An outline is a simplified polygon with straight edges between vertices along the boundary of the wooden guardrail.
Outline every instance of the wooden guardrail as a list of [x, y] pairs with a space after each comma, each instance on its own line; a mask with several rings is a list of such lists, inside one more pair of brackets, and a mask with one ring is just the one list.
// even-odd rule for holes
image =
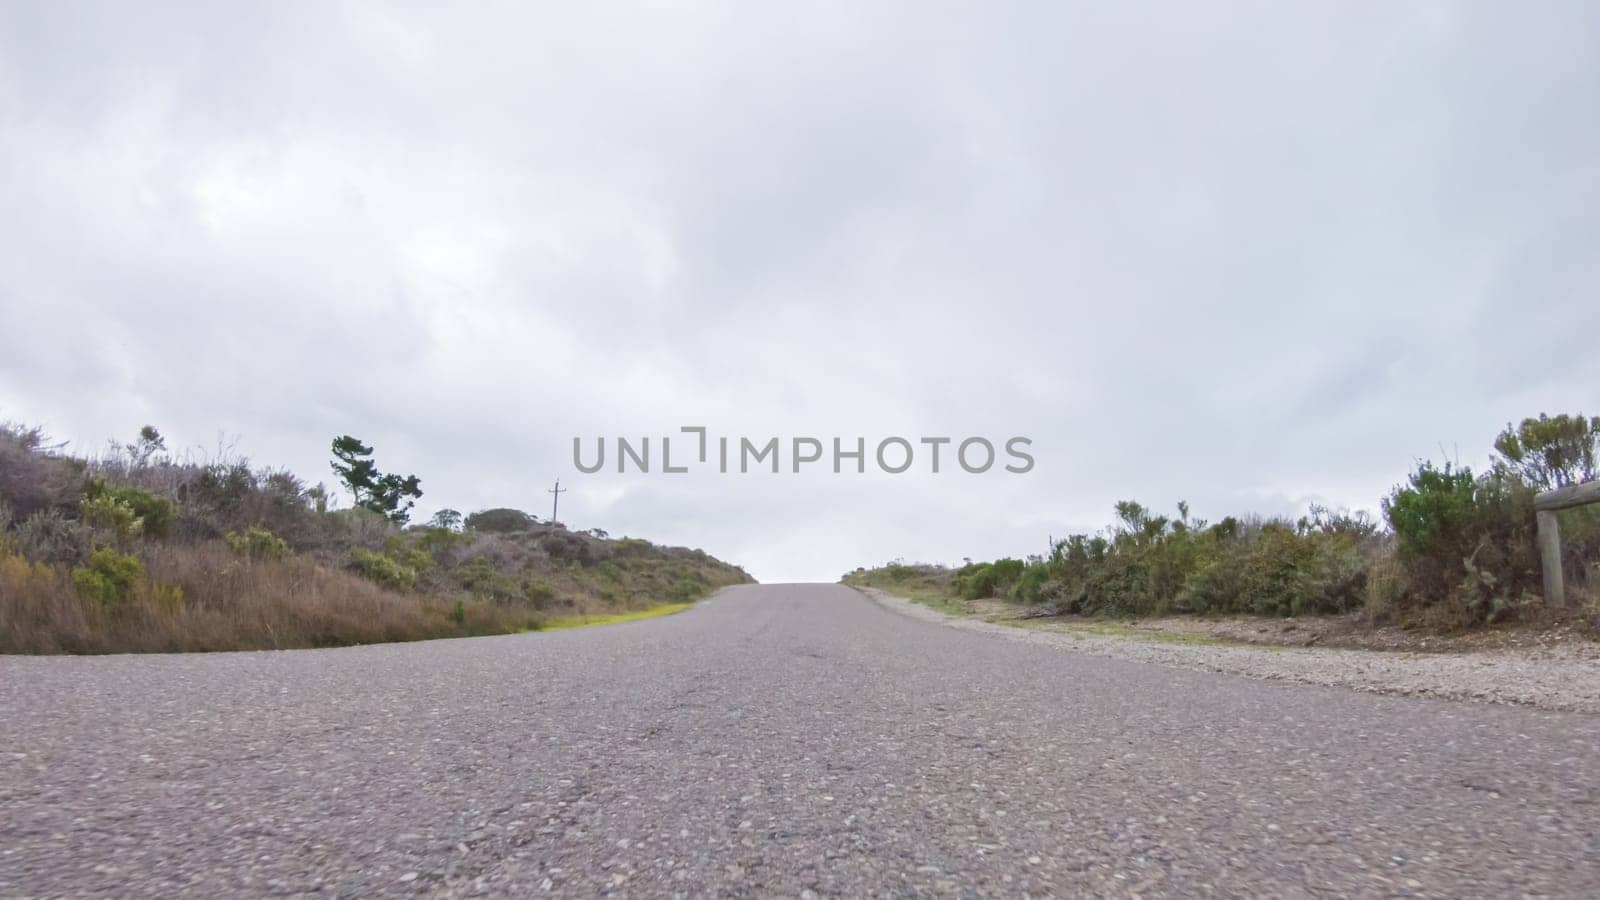
[[1556, 512], [1563, 509], [1600, 502], [1600, 481], [1592, 481], [1539, 493], [1535, 499], [1537, 538], [1540, 550], [1545, 600], [1550, 605], [1563, 607], [1566, 603], [1561, 553], [1559, 525]]

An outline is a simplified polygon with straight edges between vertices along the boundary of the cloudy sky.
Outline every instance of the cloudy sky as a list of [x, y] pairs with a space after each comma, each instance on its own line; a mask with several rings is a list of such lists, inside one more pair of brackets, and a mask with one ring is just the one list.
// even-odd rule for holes
[[[1480, 464], [1506, 421], [1542, 411], [1600, 411], [1600, 8], [1591, 3], [1002, 4], [497, 4], [441, 10], [361, 3], [147, 5], [7, 2], [0, 15], [0, 418], [36, 424], [86, 450], [154, 423], [179, 447], [215, 449], [222, 438], [255, 460], [326, 480], [330, 438], [349, 432], [377, 446], [379, 466], [422, 476], [422, 510], [510, 505], [548, 515], [548, 485], [561, 477], [565, 521], [709, 550], [769, 581], [823, 579], [892, 557], [944, 561], [1044, 551], [1048, 535], [1103, 526], [1122, 497], [1166, 509], [1186, 499], [1199, 515], [1300, 513], [1310, 501], [1367, 509], [1421, 457]], [[837, 474], [826, 463], [801, 474], [578, 474], [571, 440], [672, 435], [687, 424], [735, 437], [1030, 436], [1033, 472]]]

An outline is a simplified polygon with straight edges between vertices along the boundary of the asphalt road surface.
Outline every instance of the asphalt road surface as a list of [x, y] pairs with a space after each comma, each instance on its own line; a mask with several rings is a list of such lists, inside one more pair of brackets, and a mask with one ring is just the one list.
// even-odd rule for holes
[[838, 585], [736, 587], [677, 617], [579, 631], [319, 651], [0, 660], [0, 895], [512, 894], [743, 895], [1425, 895], [1429, 896], [1600, 895], [1600, 719], [1586, 715], [1367, 694], [1178, 670], [1014, 642], [901, 617]]

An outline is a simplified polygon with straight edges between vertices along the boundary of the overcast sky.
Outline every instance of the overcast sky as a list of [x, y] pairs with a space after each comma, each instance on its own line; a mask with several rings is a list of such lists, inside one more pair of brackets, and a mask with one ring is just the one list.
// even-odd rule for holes
[[[703, 548], [769, 580], [831, 580], [857, 564], [1042, 553], [1049, 535], [1102, 527], [1123, 497], [1166, 510], [1186, 499], [1199, 515], [1302, 513], [1310, 501], [1368, 509], [1422, 457], [1479, 465], [1505, 422], [1540, 412], [1600, 411], [1600, 7], [1592, 3], [1148, 4], [857, 4], [452, 5], [447, 11], [353, 3], [173, 5], [45, 3], [0, 6], [0, 418], [37, 424], [89, 451], [155, 423], [176, 447], [216, 447], [222, 435], [253, 459], [326, 481], [329, 440], [347, 432], [377, 446], [379, 467], [422, 476], [421, 513], [509, 504], [548, 516], [548, 486], [561, 477], [568, 524]], [[577, 473], [571, 439], [674, 434], [686, 424], [734, 437], [1032, 437], [1032, 472], [867, 474], [659, 474]]]

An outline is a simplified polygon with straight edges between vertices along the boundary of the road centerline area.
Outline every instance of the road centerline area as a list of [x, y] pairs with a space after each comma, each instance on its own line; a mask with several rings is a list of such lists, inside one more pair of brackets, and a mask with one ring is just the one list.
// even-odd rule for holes
[[594, 629], [315, 651], [0, 659], [0, 703], [8, 729], [0, 755], [0, 895], [328, 892], [354, 894], [692, 893], [768, 895], [902, 893], [1206, 895], [1235, 894], [1592, 895], [1600, 890], [1600, 835], [1592, 812], [1600, 795], [1600, 721], [1589, 715], [1377, 695], [1176, 669], [1014, 642], [903, 618], [838, 585], [736, 586], [679, 615]]

